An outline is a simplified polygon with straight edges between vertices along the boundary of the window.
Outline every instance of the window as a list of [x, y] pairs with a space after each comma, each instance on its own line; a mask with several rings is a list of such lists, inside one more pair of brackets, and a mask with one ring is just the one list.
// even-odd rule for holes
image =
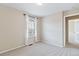
[[28, 35], [30, 38], [33, 37], [31, 38], [35, 37], [35, 17], [29, 16], [28, 27], [28, 34], [30, 35]]
[[26, 23], [27, 25], [26, 31], [27, 30], [26, 34], [27, 36], [26, 43], [27, 45], [30, 44], [34, 43], [37, 38], [37, 18], [32, 16], [27, 15]]

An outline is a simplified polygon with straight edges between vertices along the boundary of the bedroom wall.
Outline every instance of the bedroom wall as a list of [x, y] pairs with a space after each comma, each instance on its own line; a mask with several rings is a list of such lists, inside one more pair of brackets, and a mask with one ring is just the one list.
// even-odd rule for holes
[[63, 31], [64, 27], [63, 28], [64, 24], [63, 26], [64, 22], [63, 17], [63, 12], [59, 11], [61, 12], [58, 12], [43, 18], [42, 21], [42, 41], [51, 45], [54, 45], [62, 47], [64, 46], [64, 29]]
[[15, 9], [3, 6], [0, 6], [0, 52], [7, 51], [5, 50], [13, 49], [17, 47], [24, 46], [24, 26], [25, 22], [24, 18], [23, 13]]

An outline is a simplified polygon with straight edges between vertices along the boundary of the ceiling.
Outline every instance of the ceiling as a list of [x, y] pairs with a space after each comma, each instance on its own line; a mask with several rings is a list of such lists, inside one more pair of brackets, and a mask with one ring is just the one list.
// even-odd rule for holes
[[0, 5], [4, 5], [10, 7], [16, 8], [16, 9], [28, 12], [33, 15], [38, 16], [43, 16], [41, 17], [46, 16], [59, 11], [64, 11], [72, 9], [77, 7], [78, 5], [79, 7], [79, 4], [75, 3], [42, 3], [44, 4], [40, 6], [34, 3], [3, 3]]

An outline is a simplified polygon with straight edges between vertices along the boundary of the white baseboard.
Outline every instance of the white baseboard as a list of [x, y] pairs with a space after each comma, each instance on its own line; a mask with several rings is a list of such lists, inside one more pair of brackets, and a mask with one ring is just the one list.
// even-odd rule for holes
[[18, 48], [24, 47], [26, 45], [21, 45], [23, 46], [20, 46], [13, 48], [2, 51], [0, 51], [0, 54], [8, 52], [14, 50]]

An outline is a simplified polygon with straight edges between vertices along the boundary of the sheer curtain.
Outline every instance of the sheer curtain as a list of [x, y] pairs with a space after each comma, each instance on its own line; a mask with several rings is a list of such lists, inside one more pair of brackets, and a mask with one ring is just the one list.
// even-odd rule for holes
[[27, 45], [35, 43], [35, 41], [37, 38], [37, 17], [32, 16], [28, 15], [26, 17], [26, 25], [27, 23], [26, 32], [26, 43]]

